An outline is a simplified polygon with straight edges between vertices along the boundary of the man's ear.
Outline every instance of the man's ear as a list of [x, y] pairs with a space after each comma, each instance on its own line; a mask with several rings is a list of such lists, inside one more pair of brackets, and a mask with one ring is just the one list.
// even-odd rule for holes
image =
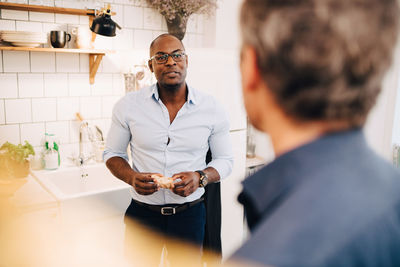
[[260, 83], [263, 82], [257, 61], [257, 55], [255, 49], [250, 46], [246, 45], [242, 47], [241, 54], [241, 61], [240, 66], [242, 77], [242, 82], [243, 90], [245, 91], [250, 90], [248, 91], [253, 91], [260, 87]]
[[151, 72], [155, 72], [153, 70], [152, 60], [148, 60], [148, 66]]

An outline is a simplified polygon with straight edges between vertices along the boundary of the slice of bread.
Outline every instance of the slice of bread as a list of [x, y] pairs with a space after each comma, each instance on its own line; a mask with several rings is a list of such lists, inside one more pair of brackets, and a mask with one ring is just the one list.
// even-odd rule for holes
[[174, 188], [174, 184], [173, 182], [174, 180], [172, 178], [158, 175], [154, 174], [150, 176], [155, 180], [155, 181], [161, 188], [170, 189]]

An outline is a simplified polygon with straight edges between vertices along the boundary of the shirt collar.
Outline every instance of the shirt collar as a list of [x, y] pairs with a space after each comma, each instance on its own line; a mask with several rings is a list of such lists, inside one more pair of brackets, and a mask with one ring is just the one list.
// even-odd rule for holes
[[317, 166], [325, 166], [344, 158], [344, 154], [348, 153], [349, 149], [353, 151], [365, 148], [367, 145], [362, 132], [359, 128], [347, 131], [326, 135], [310, 143], [304, 145], [286, 153], [278, 157], [272, 162], [250, 177], [243, 181], [243, 189], [242, 193], [250, 202], [254, 209], [258, 214], [262, 214], [276, 203], [286, 198], [295, 187], [306, 180], [312, 177], [312, 171], [316, 170]]
[[[157, 83], [156, 83], [152, 85], [151, 85], [149, 89], [148, 96], [149, 98], [152, 97], [157, 101], [161, 100], [160, 99], [157, 86]], [[187, 102], [194, 105], [197, 103], [196, 99], [196, 95], [195, 91], [191, 86], [187, 85], [188, 91], [188, 97]]]

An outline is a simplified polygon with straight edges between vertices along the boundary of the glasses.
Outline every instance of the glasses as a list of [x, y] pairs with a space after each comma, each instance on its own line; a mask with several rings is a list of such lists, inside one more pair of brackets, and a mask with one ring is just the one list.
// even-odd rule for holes
[[157, 64], [165, 64], [168, 60], [169, 56], [170, 57], [176, 62], [180, 62], [185, 59], [186, 54], [183, 52], [175, 52], [170, 54], [166, 53], [162, 54], [157, 54], [150, 58], [150, 60], [154, 59], [155, 60]]

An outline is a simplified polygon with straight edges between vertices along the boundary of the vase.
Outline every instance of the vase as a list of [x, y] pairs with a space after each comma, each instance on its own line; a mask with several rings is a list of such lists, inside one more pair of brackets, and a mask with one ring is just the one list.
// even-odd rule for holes
[[186, 28], [188, 17], [181, 16], [177, 16], [172, 20], [170, 20], [166, 19], [167, 29], [168, 29], [168, 33], [173, 35], [179, 39], [180, 40], [182, 40], [184, 38], [186, 30]]
[[29, 161], [25, 160], [24, 162], [20, 163], [10, 159], [2, 158], [0, 161], [0, 179], [8, 179], [19, 178], [23, 178], [29, 175], [30, 167]]

